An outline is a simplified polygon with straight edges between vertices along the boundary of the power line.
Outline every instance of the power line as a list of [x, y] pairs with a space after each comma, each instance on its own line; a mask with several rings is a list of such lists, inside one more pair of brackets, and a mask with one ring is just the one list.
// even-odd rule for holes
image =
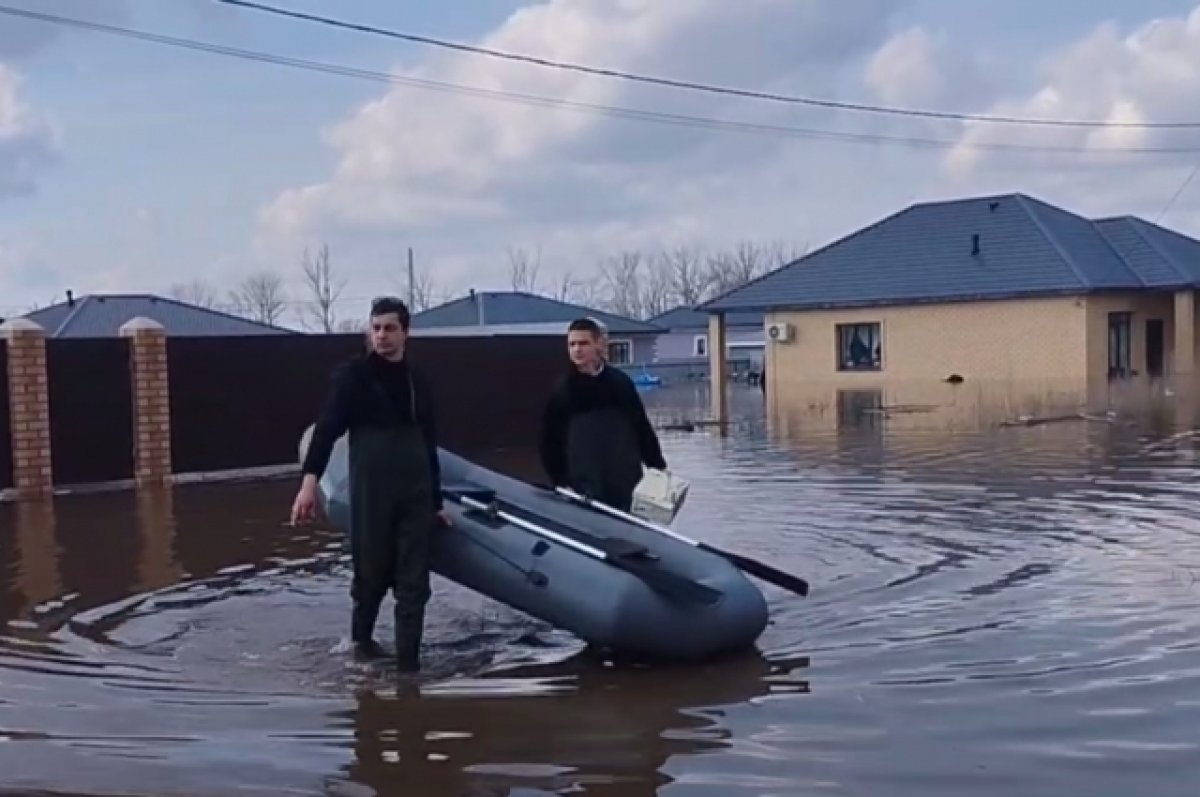
[[1197, 163], [1155, 219], [1156, 223], [1160, 221], [1172, 207], [1193, 180], [1200, 172], [1200, 163]]
[[771, 93], [660, 77], [596, 67], [470, 45], [416, 34], [408, 33], [287, 9], [247, 0], [215, 0], [221, 3], [289, 18], [426, 45], [550, 68], [701, 92], [840, 110], [911, 117], [1021, 125], [1096, 128], [1193, 129], [1200, 128], [1200, 121], [1162, 122], [1113, 122], [1094, 120], [1061, 120], [974, 114], [894, 107]]
[[377, 71], [271, 54], [88, 21], [4, 6], [0, 6], [1, 14], [214, 54], [352, 78], [526, 105], [568, 109], [611, 117], [691, 128], [790, 138], [872, 144], [891, 144], [922, 148], [960, 148], [976, 150], [1066, 154], [1171, 155], [1200, 153], [1200, 146], [1180, 147], [1092, 147], [1011, 144], [984, 142], [962, 142], [958, 140], [848, 132], [671, 113], [576, 101], [495, 89], [487, 89], [441, 81], [399, 76]]

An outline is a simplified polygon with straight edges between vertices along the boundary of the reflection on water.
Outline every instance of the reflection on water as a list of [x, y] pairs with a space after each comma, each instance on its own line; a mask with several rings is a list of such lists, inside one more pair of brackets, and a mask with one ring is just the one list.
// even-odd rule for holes
[[886, 419], [890, 432], [909, 431], [933, 432], [943, 436], [948, 432], [977, 431], [1003, 425], [1084, 415], [1097, 422], [1114, 414], [1138, 417], [1142, 423], [1154, 428], [1173, 425], [1189, 428], [1197, 416], [1200, 385], [1194, 380], [1105, 380], [1089, 386], [1074, 379], [1012, 379], [1003, 376], [947, 374], [943, 380], [892, 379], [876, 382], [873, 374], [864, 374], [868, 382], [851, 378], [838, 381], [810, 380], [803, 377], [781, 377], [782, 386], [774, 384], [767, 397], [774, 427], [789, 435], [833, 432], [859, 426], [881, 427], [879, 422]]
[[[930, 415], [888, 414], [873, 397], [850, 396], [826, 424], [763, 414], [764, 395], [753, 388], [735, 390], [733, 428], [663, 433], [668, 460], [695, 485], [677, 524], [694, 535], [761, 557], [811, 580], [814, 592], [805, 600], [764, 584], [774, 615], [756, 654], [699, 668], [621, 670], [594, 659], [571, 637], [439, 579], [431, 608], [427, 673], [407, 686], [383, 665], [355, 665], [339, 646], [348, 629], [347, 562], [340, 536], [320, 526], [299, 530], [284, 525], [294, 482], [182, 487], [172, 492], [94, 495], [0, 508], [0, 790], [87, 794], [594, 795], [1179, 795], [1200, 772], [1200, 628], [1200, 467], [1187, 413], [1163, 423], [1121, 417], [1010, 428], [979, 424], [947, 434]], [[657, 418], [674, 423], [706, 414], [707, 394], [691, 386], [647, 395]], [[536, 459], [511, 452], [488, 460], [536, 478]]]

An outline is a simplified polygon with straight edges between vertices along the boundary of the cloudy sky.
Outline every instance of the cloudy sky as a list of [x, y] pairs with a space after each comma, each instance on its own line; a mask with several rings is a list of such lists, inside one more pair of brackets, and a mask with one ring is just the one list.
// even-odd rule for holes
[[[207, 0], [0, 0], [0, 8], [21, 8], [194, 41], [360, 70], [354, 77], [234, 57], [0, 14], [0, 316], [90, 292], [166, 292], [172, 284], [200, 277], [225, 290], [255, 270], [272, 269], [286, 280], [293, 308], [306, 299], [299, 262], [304, 247], [328, 243], [336, 270], [346, 279], [341, 313], [360, 314], [365, 297], [401, 289], [406, 247], [444, 292], [507, 287], [510, 247], [541, 248], [543, 274], [584, 273], [609, 254], [689, 244], [719, 248], [747, 239], [816, 247], [917, 200], [1021, 190], [1085, 214], [1138, 213], [1179, 229], [1200, 235], [1200, 177], [1171, 202], [1200, 161], [1200, 131], [1037, 127], [843, 111], [668, 88], [500, 60], [272, 16]], [[383, 0], [263, 0], [269, 4], [560, 61], [794, 96], [974, 114], [1132, 122], [1200, 119], [1200, 4], [1195, 0], [852, 0], [578, 0], [400, 3]], [[735, 122], [668, 124], [595, 106]]]

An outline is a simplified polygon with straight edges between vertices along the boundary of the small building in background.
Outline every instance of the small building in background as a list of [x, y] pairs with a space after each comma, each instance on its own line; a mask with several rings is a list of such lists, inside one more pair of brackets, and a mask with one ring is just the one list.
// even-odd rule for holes
[[151, 294], [91, 294], [77, 298], [68, 290], [66, 300], [25, 314], [24, 317], [35, 322], [45, 330], [48, 339], [80, 338], [120, 338], [120, 327], [134, 317], [145, 317], [161, 323], [170, 337], [238, 336], [303, 334], [287, 328], [259, 322], [225, 312]]
[[[653, 371], [668, 380], [687, 379], [708, 380], [710, 370], [709, 349], [709, 313], [681, 305], [648, 320], [663, 329], [656, 339], [653, 360]], [[726, 361], [731, 375], [735, 380], [757, 381], [763, 367], [764, 353], [764, 314], [760, 311], [733, 312], [727, 315]]]
[[552, 335], [565, 337], [570, 322], [580, 317], [593, 317], [606, 326], [608, 331], [608, 360], [610, 364], [629, 369], [639, 369], [653, 361], [655, 343], [662, 329], [655, 324], [533, 294], [517, 291], [472, 291], [467, 295], [415, 314], [412, 320], [412, 337], [448, 336], [459, 337], [509, 335]]

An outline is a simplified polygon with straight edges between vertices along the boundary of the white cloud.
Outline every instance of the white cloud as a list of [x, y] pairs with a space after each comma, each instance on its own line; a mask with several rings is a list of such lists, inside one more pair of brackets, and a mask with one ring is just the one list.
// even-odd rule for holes
[[[403, 287], [405, 249], [411, 246], [442, 288], [504, 287], [509, 246], [541, 247], [543, 275], [588, 272], [598, 260], [626, 248], [653, 249], [684, 243], [725, 246], [746, 238], [816, 247], [917, 200], [988, 191], [1027, 191], [1088, 213], [1134, 212], [1154, 217], [1200, 158], [1195, 155], [1162, 158], [1005, 154], [974, 149], [986, 142], [1063, 146], [1196, 146], [1195, 133], [1104, 132], [988, 125], [838, 112], [669, 89], [433, 49], [409, 48], [398, 77], [583, 102], [848, 133], [962, 140], [958, 150], [849, 143], [799, 135], [757, 135], [659, 124], [397, 85], [328, 126], [322, 138], [335, 164], [317, 179], [299, 178], [286, 190], [241, 162], [212, 167], [234, 197], [265, 191], [252, 252], [244, 248], [243, 216], [206, 216], [212, 186], [167, 172], [179, 202], [158, 203], [152, 194], [127, 196], [123, 209], [153, 208], [150, 218], [130, 217], [128, 228], [106, 217], [93, 260], [81, 254], [84, 238], [43, 233], [46, 254], [59, 263], [89, 262], [86, 272], [72, 277], [75, 287], [161, 290], [183, 279], [171, 270], [188, 268], [226, 286], [258, 268], [273, 268], [290, 280], [293, 295], [302, 296], [297, 265], [302, 248], [326, 240], [354, 298]], [[880, 0], [835, 4], [819, 0], [688, 0], [545, 0], [518, 11], [479, 43], [487, 47], [618, 69], [787, 94], [981, 113], [1133, 119], [1186, 118], [1200, 105], [1198, 15], [1163, 20], [1130, 32], [1082, 18], [1077, 37], [1053, 50], [1031, 51], [1023, 34], [997, 30], [978, 35], [911, 12], [938, 4]], [[1200, 186], [1195, 182], [1166, 221], [1185, 229], [1200, 219]], [[0, 143], [0, 175], [23, 174], [26, 186], [40, 161], [8, 157], [24, 149]], [[0, 82], [0, 109], [22, 107], [16, 84]], [[8, 112], [29, 145], [36, 114]], [[190, 24], [233, 27], [246, 19], [224, 15]], [[20, 50], [0, 29], [0, 59]], [[296, 171], [309, 175], [321, 157], [305, 154]], [[261, 49], [284, 52], [285, 46], [264, 41]], [[153, 0], [140, 0], [128, 6], [145, 11]], [[170, 98], [146, 95], [149, 108]]]
[[29, 194], [35, 189], [35, 178], [40, 169], [52, 162], [57, 155], [58, 139], [56, 132], [46, 119], [28, 105], [21, 97], [21, 77], [13, 70], [0, 62], [0, 197]]
[[[1087, 35], [1044, 58], [1039, 69], [1040, 85], [1027, 96], [1007, 98], [986, 110], [993, 115], [1066, 119], [1092, 119], [1113, 122], [1180, 121], [1200, 119], [1200, 10], [1199, 5], [1186, 16], [1151, 20], [1125, 36], [1113, 23], [1102, 23]], [[1034, 157], [1023, 155], [1040, 174], [1040, 183], [1076, 195], [1084, 205], [1129, 209], [1131, 205], [1165, 202], [1200, 156], [1196, 153], [1147, 157], [1099, 152], [1111, 148], [1197, 148], [1197, 130], [1151, 130], [1135, 128], [1010, 127], [984, 123], [966, 124], [959, 147], [947, 154], [943, 165], [949, 176], [967, 182], [998, 163], [999, 157], [972, 147], [982, 142], [1013, 141], [1032, 146], [1078, 148], [1091, 152], [1087, 158], [1051, 153]]]
[[[327, 181], [285, 191], [262, 212], [263, 245], [276, 253], [294, 252], [314, 238], [338, 241], [335, 249], [355, 248], [360, 262], [381, 262], [402, 243], [420, 242], [444, 266], [460, 264], [451, 280], [502, 278], [505, 246], [542, 243], [550, 261], [563, 263], [665, 239], [707, 237], [714, 233], [714, 214], [740, 216], [732, 197], [752, 198], [761, 185], [777, 182], [773, 171], [789, 162], [797, 145], [789, 141], [617, 120], [600, 114], [492, 101], [398, 86], [328, 131], [327, 141], [340, 155], [339, 166]], [[810, 0], [762, 0], [733, 4], [720, 0], [667, 3], [644, 0], [555, 0], [520, 10], [481, 43], [486, 47], [635, 72], [793, 93], [839, 94], [851, 67], [881, 44], [898, 0], [866, 0], [838, 5]], [[814, 126], [812, 111], [686, 92], [469, 55], [440, 53], [400, 74], [407, 77], [586, 103]], [[480, 264], [495, 263], [488, 275], [478, 274]], [[730, 239], [755, 232], [728, 229]], [[811, 170], [807, 167], [793, 178], [802, 181]]]
[[987, 91], [984, 77], [979, 65], [970, 58], [970, 54], [954, 49], [948, 38], [937, 36], [922, 26], [913, 26], [895, 35], [881, 46], [869, 61], [865, 72], [864, 81], [883, 104], [895, 107], [924, 108], [958, 108], [975, 105], [980, 95]]

